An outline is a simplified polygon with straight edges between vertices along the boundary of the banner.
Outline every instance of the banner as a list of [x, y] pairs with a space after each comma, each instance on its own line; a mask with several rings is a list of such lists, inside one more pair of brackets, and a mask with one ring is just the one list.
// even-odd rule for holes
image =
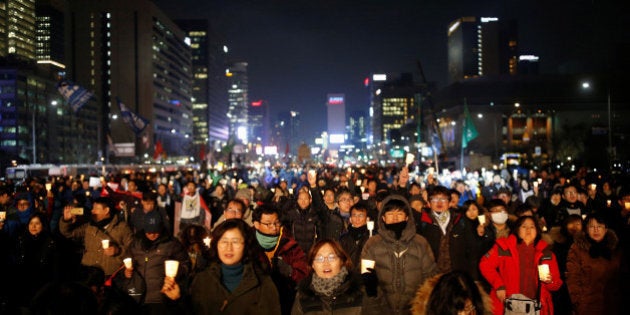
[[62, 80], [57, 84], [57, 88], [59, 92], [75, 113], [77, 113], [79, 109], [85, 105], [89, 100], [93, 98], [93, 94], [87, 90], [75, 84], [68, 80]]
[[474, 125], [474, 123], [466, 104], [464, 104], [464, 118], [462, 130], [462, 148], [466, 148], [469, 142], [476, 138], [479, 135]]
[[129, 110], [121, 101], [118, 97], [116, 99], [119, 106], [123, 120], [130, 126], [136, 135], [140, 134], [147, 126], [149, 124], [149, 120], [148, 120]]

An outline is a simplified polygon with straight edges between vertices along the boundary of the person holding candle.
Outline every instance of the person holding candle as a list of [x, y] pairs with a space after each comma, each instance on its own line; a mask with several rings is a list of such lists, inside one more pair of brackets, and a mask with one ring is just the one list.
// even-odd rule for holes
[[136, 234], [129, 250], [129, 255], [132, 259], [132, 267], [125, 266], [124, 272], [118, 272], [114, 282], [116, 286], [126, 292], [142, 305], [143, 314], [177, 314], [182, 308], [161, 292], [165, 277], [165, 261], [172, 260], [179, 262], [174, 279], [182, 285], [188, 280], [188, 275], [191, 269], [189, 256], [180, 241], [169, 234], [165, 227], [160, 214], [156, 211], [151, 211], [145, 215], [142, 230]]
[[[515, 294], [521, 294], [528, 298], [538, 300], [541, 305], [541, 315], [549, 315], [554, 314], [552, 298], [550, 292], [558, 290], [562, 284], [556, 258], [547, 243], [541, 239], [541, 229], [533, 216], [523, 216], [517, 219], [513, 232], [509, 237], [497, 239], [495, 245], [482, 257], [479, 265], [481, 272], [492, 288], [490, 294], [493, 301], [494, 314], [503, 314], [505, 300]], [[539, 265], [548, 265], [540, 268]], [[539, 270], [545, 271], [543, 274]]]
[[568, 291], [573, 305], [574, 314], [619, 314], [620, 299], [622, 298], [621, 291], [622, 252], [619, 246], [619, 240], [615, 232], [609, 228], [607, 223], [601, 213], [594, 213], [587, 216], [585, 220], [585, 232], [578, 233], [574, 238], [574, 242], [569, 251], [567, 259], [566, 273]]
[[242, 219], [229, 219], [219, 225], [213, 230], [210, 250], [211, 260], [210, 266], [195, 276], [188, 290], [182, 291], [180, 285], [171, 279], [166, 278], [162, 291], [173, 300], [181, 299], [184, 292], [189, 292], [184, 297], [189, 303], [191, 309], [189, 313], [196, 314], [268, 314], [272, 315], [281, 314], [278, 292], [271, 278], [264, 270], [265, 266], [260, 263], [259, 258], [261, 254], [253, 231]]
[[[64, 237], [83, 241], [84, 251], [81, 262], [83, 265], [101, 267], [107, 277], [115, 273], [122, 264], [122, 260], [127, 256], [126, 252], [132, 241], [132, 232], [126, 223], [120, 219], [118, 215], [113, 214], [114, 207], [110, 198], [106, 197], [99, 197], [94, 200], [91, 212], [92, 217], [90, 221], [83, 224], [78, 224], [76, 215], [72, 213], [72, 206], [67, 206], [64, 208], [63, 217], [59, 224], [60, 232]], [[108, 248], [103, 248], [102, 240], [109, 240]]]
[[367, 207], [365, 203], [360, 202], [352, 206], [350, 212], [350, 225], [349, 225], [346, 233], [341, 236], [339, 242], [349, 257], [354, 267], [354, 271], [359, 271], [361, 252], [370, 235], [367, 224], [368, 220]]

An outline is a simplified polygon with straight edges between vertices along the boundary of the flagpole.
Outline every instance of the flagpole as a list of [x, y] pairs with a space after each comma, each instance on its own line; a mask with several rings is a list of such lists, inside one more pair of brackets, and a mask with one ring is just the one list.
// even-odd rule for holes
[[462, 172], [463, 175], [464, 171], [464, 147], [463, 143], [464, 139], [464, 133], [466, 132], [465, 127], [466, 129], [466, 118], [467, 120], [466, 114], [467, 104], [467, 100], [464, 96], [464, 118], [462, 122], [462, 137], [461, 139], [462, 143], [460, 146], [460, 168]]

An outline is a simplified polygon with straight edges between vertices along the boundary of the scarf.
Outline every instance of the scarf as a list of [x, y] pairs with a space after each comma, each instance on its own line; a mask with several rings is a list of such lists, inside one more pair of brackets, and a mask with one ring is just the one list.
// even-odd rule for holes
[[271, 249], [276, 246], [277, 242], [278, 244], [279, 235], [270, 235], [264, 234], [258, 231], [256, 231], [256, 239], [263, 249], [267, 250]]
[[358, 240], [362, 238], [363, 236], [368, 234], [367, 225], [362, 225], [364, 226], [358, 227], [356, 228], [352, 226], [348, 226], [348, 233], [352, 238], [354, 240]]
[[243, 273], [244, 267], [242, 263], [240, 263], [233, 265], [226, 265], [221, 262], [221, 276], [222, 274], [221, 280], [222, 284], [227, 288], [229, 292], [233, 292], [237, 288], [241, 281], [243, 277]]
[[337, 289], [341, 286], [345, 279], [348, 274], [348, 272], [345, 266], [340, 269], [339, 273], [331, 278], [323, 278], [319, 277], [316, 273], [313, 273], [311, 287], [316, 293], [329, 297], [333, 295]]
[[93, 220], [90, 221], [90, 224], [102, 230], [104, 230], [107, 225], [113, 220], [113, 217], [111, 215], [110, 217], [103, 219], [100, 221], [96, 222]]
[[607, 260], [611, 260], [612, 256], [612, 252], [610, 248], [607, 246], [606, 241], [606, 237], [603, 241], [597, 242], [589, 238], [589, 241], [591, 245], [589, 249], [589, 256], [592, 258], [596, 258], [601, 257]]
[[400, 239], [401, 236], [403, 231], [406, 227], [407, 223], [407, 221], [403, 221], [401, 222], [390, 224], [385, 224], [385, 228], [395, 233], [395, 235], [396, 239]]

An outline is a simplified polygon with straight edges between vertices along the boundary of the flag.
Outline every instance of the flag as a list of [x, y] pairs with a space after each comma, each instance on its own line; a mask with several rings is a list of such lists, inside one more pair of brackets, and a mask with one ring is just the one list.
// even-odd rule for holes
[[132, 129], [136, 135], [140, 134], [146, 127], [149, 124], [149, 120], [146, 119], [129, 110], [121, 101], [118, 97], [116, 99], [120, 109], [122, 118]]
[[75, 84], [68, 80], [61, 80], [57, 85], [57, 89], [67, 103], [68, 103], [75, 113], [82, 107], [91, 99], [93, 98], [93, 94], [84, 88], [80, 86]]
[[162, 143], [159, 139], [157, 142], [156, 140], [153, 157], [156, 160], [158, 160], [161, 156], [164, 151]]
[[441, 150], [442, 145], [437, 132], [433, 132], [432, 137], [432, 147], [436, 154], [437, 155], [439, 155]]
[[476, 138], [479, 135], [476, 129], [472, 118], [466, 104], [464, 104], [464, 120], [462, 128], [462, 148], [466, 148], [469, 142]]

